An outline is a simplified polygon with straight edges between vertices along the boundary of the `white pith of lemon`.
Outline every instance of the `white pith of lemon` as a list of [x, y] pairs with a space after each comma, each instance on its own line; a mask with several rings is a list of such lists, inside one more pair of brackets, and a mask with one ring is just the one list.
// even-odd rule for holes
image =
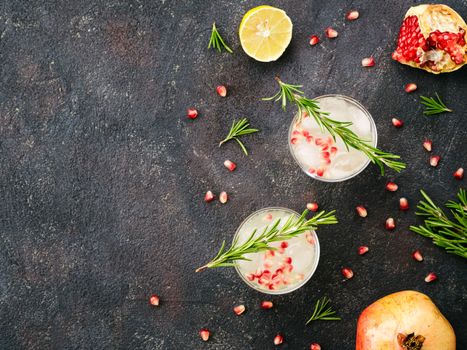
[[239, 34], [241, 45], [246, 54], [255, 59], [262, 62], [269, 62], [277, 60], [283, 53], [290, 43], [292, 36], [292, 30], [293, 26], [291, 20], [283, 10], [267, 5], [263, 5], [249, 10], [244, 16], [239, 28]]

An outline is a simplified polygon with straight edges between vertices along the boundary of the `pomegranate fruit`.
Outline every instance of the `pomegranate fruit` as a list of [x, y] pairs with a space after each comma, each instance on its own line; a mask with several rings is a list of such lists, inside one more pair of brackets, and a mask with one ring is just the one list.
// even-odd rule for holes
[[384, 297], [373, 303], [364, 310], [358, 319], [356, 343], [356, 350], [455, 350], [457, 345], [454, 331], [451, 325], [427, 295], [414, 291], [402, 291]]
[[396, 50], [392, 53], [392, 58], [400, 63], [423, 69], [434, 74], [455, 71], [467, 63], [467, 53], [466, 36], [467, 26], [465, 22], [458, 13], [448, 6], [440, 4], [425, 4], [412, 7], [408, 10], [400, 29]]

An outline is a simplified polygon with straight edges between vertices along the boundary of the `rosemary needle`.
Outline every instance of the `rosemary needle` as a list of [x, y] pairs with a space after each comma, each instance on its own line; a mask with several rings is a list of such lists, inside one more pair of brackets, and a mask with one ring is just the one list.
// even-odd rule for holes
[[248, 119], [244, 118], [237, 121], [233, 121], [231, 128], [226, 138], [219, 143], [219, 147], [224, 143], [230, 140], [235, 140], [239, 145], [245, 154], [248, 155], [248, 152], [246, 148], [239, 138], [241, 136], [258, 132], [258, 129], [249, 128], [249, 124]]
[[446, 112], [452, 112], [452, 110], [448, 108], [447, 107], [441, 100], [438, 94], [436, 93], [435, 92], [436, 98], [430, 97], [420, 96], [421, 101], [420, 102], [424, 105], [426, 106], [424, 113], [426, 115], [434, 115]]
[[234, 53], [233, 52], [230, 48], [225, 42], [219, 33], [214, 22], [212, 28], [210, 39], [208, 46], [208, 50], [211, 47], [215, 49], [219, 52], [221, 52], [223, 48], [230, 53]]

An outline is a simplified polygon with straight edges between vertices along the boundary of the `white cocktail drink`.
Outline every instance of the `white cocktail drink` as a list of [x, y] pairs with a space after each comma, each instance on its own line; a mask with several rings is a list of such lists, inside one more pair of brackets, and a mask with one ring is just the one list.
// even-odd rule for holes
[[[292, 155], [305, 173], [314, 178], [324, 181], [334, 182], [346, 180], [356, 175], [365, 169], [369, 162], [368, 157], [362, 152], [351, 147], [347, 148], [338, 136], [335, 142], [327, 130], [322, 130], [312, 116], [304, 115], [300, 119], [296, 114], [289, 131], [289, 144]], [[341, 122], [349, 122], [353, 123], [349, 128], [363, 140], [376, 147], [377, 139], [376, 127], [370, 114], [360, 103], [348, 97], [340, 95], [326, 95], [313, 99], [318, 102], [321, 111], [329, 113], [329, 118]]]
[[[313, 274], [316, 269], [319, 258], [319, 243], [315, 232], [310, 230], [286, 241], [271, 243], [276, 249], [245, 255], [250, 261], [237, 261], [236, 270], [247, 284], [259, 291], [270, 294], [282, 294], [290, 292], [302, 286]], [[292, 214], [297, 220], [300, 216], [294, 211], [284, 208], [265, 208], [250, 215], [240, 226], [237, 230], [235, 237], [238, 237], [238, 244], [241, 244], [247, 240], [255, 229], [257, 235], [261, 234], [265, 228], [274, 224], [277, 220], [281, 218], [280, 228]]]

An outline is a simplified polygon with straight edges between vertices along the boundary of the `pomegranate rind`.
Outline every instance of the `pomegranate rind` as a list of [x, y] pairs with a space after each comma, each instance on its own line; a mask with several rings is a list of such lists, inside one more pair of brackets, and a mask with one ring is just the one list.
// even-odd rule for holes
[[398, 343], [398, 334], [410, 334], [421, 335], [426, 338], [423, 344], [423, 350], [456, 350], [456, 339], [454, 331], [451, 325], [428, 296], [419, 292], [407, 290], [388, 295], [378, 300], [366, 308], [361, 314], [358, 320], [356, 343], [356, 350], [400, 350], [401, 348]]
[[[415, 16], [418, 18], [418, 22], [421, 34], [423, 34], [424, 38], [428, 39], [429, 35], [435, 31], [457, 33], [462, 29], [467, 33], [467, 26], [464, 20], [457, 12], [447, 5], [439, 4], [424, 4], [409, 8], [404, 18]], [[413, 61], [397, 60], [402, 64], [408, 65], [417, 68], [422, 69], [434, 74], [447, 73], [457, 70], [467, 63], [467, 43], [460, 47], [463, 51], [463, 62], [459, 64], [456, 63], [450, 58], [449, 54], [444, 54], [442, 60], [437, 63], [437, 70], [433, 69], [428, 65], [421, 65], [420, 63]]]

